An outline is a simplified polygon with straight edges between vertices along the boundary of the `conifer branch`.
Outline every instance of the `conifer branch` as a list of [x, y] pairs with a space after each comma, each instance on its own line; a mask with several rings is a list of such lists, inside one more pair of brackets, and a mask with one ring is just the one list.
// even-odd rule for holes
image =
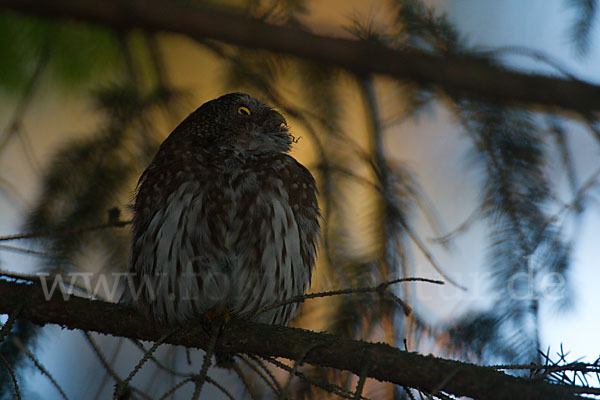
[[372, 42], [320, 36], [303, 30], [275, 25], [229, 10], [201, 5], [151, 0], [108, 0], [92, 2], [84, 2], [76, 0], [0, 0], [0, 8], [49, 18], [70, 18], [103, 25], [121, 30], [140, 28], [152, 32], [158, 31], [180, 33], [197, 40], [214, 39], [238, 46], [258, 48], [308, 59], [316, 62], [340, 67], [362, 75], [372, 73], [388, 75], [401, 79], [408, 79], [421, 85], [437, 87], [454, 96], [471, 96], [505, 102], [513, 102], [555, 107], [588, 115], [599, 110], [600, 86], [580, 81], [512, 71], [479, 59], [451, 55], [439, 56], [416, 50], [398, 50]]
[[[237, 320], [232, 320], [222, 332], [215, 347], [215, 351], [252, 354], [264, 357], [280, 357], [296, 360], [303, 357], [305, 363], [350, 371], [358, 375], [364, 372], [364, 363], [369, 362], [372, 366], [367, 372], [368, 377], [430, 392], [441, 391], [459, 396], [463, 395], [479, 399], [498, 399], [502, 398], [521, 399], [572, 399], [579, 398], [573, 393], [586, 393], [586, 388], [578, 386], [570, 387], [523, 379], [501, 373], [492, 368], [406, 352], [382, 343], [371, 343], [341, 338], [333, 335], [283, 327], [260, 324]], [[196, 348], [206, 348], [209, 338], [202, 324], [194, 324], [174, 332], [173, 328], [152, 324], [131, 309], [121, 305], [72, 296], [66, 301], [58, 291], [47, 300], [42, 287], [39, 283], [22, 283], [0, 280], [0, 314], [11, 314], [25, 301], [20, 317], [41, 325], [50, 323], [57, 324], [69, 329], [79, 329], [149, 341], [163, 340], [167, 343]], [[314, 350], [305, 352], [314, 345]], [[362, 357], [351, 357], [352, 353]]]

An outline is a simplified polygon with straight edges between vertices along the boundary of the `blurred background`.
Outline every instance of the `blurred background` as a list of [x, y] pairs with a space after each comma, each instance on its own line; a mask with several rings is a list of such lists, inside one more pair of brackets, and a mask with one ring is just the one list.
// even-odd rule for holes
[[[106, 26], [20, 14], [1, 8], [0, 13], [0, 229], [0, 236], [37, 232], [42, 237], [14, 242], [0, 238], [0, 269], [20, 273], [71, 273], [80, 289], [88, 279], [95, 296], [115, 302], [113, 273], [126, 270], [129, 227], [102, 225], [131, 219], [129, 208], [138, 178], [164, 139], [181, 120], [201, 104], [230, 91], [245, 91], [282, 111], [298, 141], [291, 154], [309, 168], [318, 181], [325, 223], [312, 292], [377, 284], [400, 277], [415, 276], [444, 280], [444, 286], [415, 283], [396, 285], [394, 294], [412, 307], [410, 315], [396, 300], [374, 294], [324, 298], [305, 302], [291, 325], [371, 341], [383, 341], [410, 350], [486, 364], [584, 360], [593, 363], [600, 353], [597, 337], [600, 272], [597, 268], [599, 220], [597, 180], [600, 176], [599, 132], [594, 119], [547, 109], [526, 109], [446, 95], [437, 89], [381, 76], [363, 76], [289, 56], [166, 32], [119, 31]], [[206, 1], [275, 24], [305, 29], [321, 35], [373, 41], [398, 49], [416, 48], [443, 56], [455, 54], [489, 59], [515, 69], [600, 83], [600, 53], [595, 0], [314, 1], [294, 0], [269, 1]], [[112, 398], [114, 381], [98, 357], [101, 353], [119, 376], [125, 376], [143, 355], [138, 346], [124, 339], [72, 331], [53, 326], [38, 328], [19, 320], [16, 335], [59, 384], [67, 398]], [[193, 384], [168, 392], [182, 379], [171, 372], [198, 371], [202, 352], [163, 346], [156, 355], [171, 371], [148, 363], [132, 383], [151, 398], [191, 398]], [[0, 350], [16, 369], [24, 398], [62, 399], [55, 386], [12, 341], [4, 341]], [[257, 360], [240, 360], [239, 372], [212, 368], [210, 376], [227, 386], [235, 398], [276, 398], [275, 392], [253, 373]], [[409, 398], [405, 390], [368, 379], [364, 395], [373, 398]], [[340, 372], [304, 366], [307, 375], [351, 388], [357, 378]], [[290, 398], [336, 397], [298, 378], [290, 384]], [[0, 370], [0, 392], [7, 399], [13, 394], [7, 371]], [[217, 388], [207, 385], [201, 398], [225, 398]], [[275, 378], [285, 386], [288, 374], [271, 366]]]

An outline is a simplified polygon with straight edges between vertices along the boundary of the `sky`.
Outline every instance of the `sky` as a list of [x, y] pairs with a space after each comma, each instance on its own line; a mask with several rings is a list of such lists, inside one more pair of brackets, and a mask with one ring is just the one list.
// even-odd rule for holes
[[[600, 83], [600, 30], [593, 30], [591, 52], [584, 58], [577, 57], [566, 37], [573, 15], [562, 0], [440, 0], [434, 2], [454, 21], [471, 44], [484, 47], [523, 46], [542, 51], [558, 61], [579, 78]], [[464, 133], [454, 123], [448, 111], [438, 104], [420, 119], [407, 121], [386, 135], [386, 145], [393, 158], [406, 162], [417, 174], [425, 192], [444, 217], [443, 226], [449, 230], [461, 224], [475, 208], [479, 190], [473, 183], [476, 179], [464, 159], [466, 153]], [[576, 288], [573, 311], [560, 313], [552, 309], [542, 309], [542, 341], [554, 353], [562, 345], [574, 358], [585, 357], [590, 362], [600, 355], [600, 342], [597, 337], [600, 326], [597, 307], [600, 302], [600, 270], [596, 261], [600, 253], [597, 243], [600, 231], [600, 207], [593, 203], [584, 215], [573, 255], [573, 262], [569, 277]], [[471, 286], [466, 294], [448, 285], [441, 291], [426, 286], [418, 290], [420, 305], [433, 321], [447, 321], [469, 308], [485, 305], [485, 283], [479, 268], [485, 261], [483, 226], [475, 226], [457, 239], [452, 253], [438, 250], [434, 253], [452, 276]], [[28, 131], [48, 133], [36, 137], [36, 152], [41, 163], [48, 160], [56, 146], [66, 139], [50, 133], [64, 130], [65, 115], [80, 115], [69, 127], [68, 133], [84, 132], [97, 121], [87, 104], [78, 95], [58, 94], [49, 83], [36, 103], [38, 112], [28, 120]], [[43, 338], [52, 342], [52, 346], [40, 346], [39, 357], [59, 382], [71, 382], [66, 385], [73, 396], [88, 382], [93, 371], [100, 368], [91, 354], [82, 356], [85, 345], [81, 333], [59, 333], [61, 328], [49, 327]], [[382, 10], [381, 2], [320, 2], [313, 0], [314, 14], [311, 21], [317, 31], [338, 34], [343, 34], [337, 27], [354, 14], [376, 14]], [[181, 86], [191, 86], [199, 100], [203, 101], [216, 96], [218, 91], [195, 78], [198, 65], [207, 59], [191, 49], [193, 44], [183, 41], [172, 44], [172, 54], [185, 55], [186, 62], [169, 68]], [[600, 166], [597, 145], [576, 121], [566, 124], [569, 134], [569, 144], [575, 156], [578, 178], [581, 183]], [[14, 168], [21, 162], [22, 154], [16, 143], [11, 156], [0, 159], [0, 169], [3, 177], [18, 185], [23, 197], [33, 199], [37, 189], [35, 185], [37, 173], [34, 168]], [[4, 198], [0, 203], [0, 232], [8, 234], [18, 231], [22, 210]], [[527, 70], [552, 71], [548, 67], [520, 56], [509, 59], [510, 65]], [[43, 376], [32, 375], [41, 399], [59, 398]], [[17, 264], [22, 266], [33, 261], [23, 257], [15, 258], [2, 254], [2, 268]], [[416, 255], [416, 274], [434, 275], [425, 260]], [[435, 236], [423, 222], [417, 226], [423, 237]], [[207, 75], [217, 75], [219, 66], [202, 64]], [[563, 175], [560, 184], [565, 190], [561, 195], [567, 201], [569, 196]], [[62, 368], [65, 359], [74, 359], [70, 368]], [[0, 111], [2, 126], [8, 113]]]
[[[592, 32], [590, 51], [585, 57], [578, 57], [568, 39], [568, 34], [574, 15], [573, 10], [568, 9], [564, 0], [505, 0], [499, 1], [451, 0], [442, 5], [450, 17], [473, 44], [491, 47], [522, 46], [541, 51], [580, 79], [600, 83], [600, 27], [597, 20]], [[582, 224], [574, 249], [569, 279], [575, 289], [574, 309], [570, 312], [562, 314], [550, 308], [542, 310], [542, 343], [551, 349], [551, 353], [558, 351], [561, 343], [566, 351], [570, 351], [573, 358], [584, 357], [589, 361], [593, 361], [600, 356], [600, 342], [596, 333], [600, 330], [600, 320], [597, 307], [600, 302], [600, 293], [597, 289], [600, 282], [600, 253], [598, 242], [600, 235], [600, 214], [597, 203], [592, 202], [582, 218]], [[584, 182], [600, 165], [599, 146], [578, 122], [567, 123], [568, 144], [574, 156], [579, 182]], [[527, 70], [551, 71], [549, 67], [522, 57], [513, 57], [509, 64]], [[567, 189], [560, 194], [564, 200], [571, 198]]]

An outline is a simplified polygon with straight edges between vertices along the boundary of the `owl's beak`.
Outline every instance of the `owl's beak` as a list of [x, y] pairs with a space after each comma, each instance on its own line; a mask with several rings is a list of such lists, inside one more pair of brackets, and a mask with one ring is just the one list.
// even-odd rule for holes
[[285, 118], [284, 118], [282, 114], [275, 110], [270, 110], [269, 121], [274, 125], [278, 127], [282, 127], [283, 126], [287, 127], [287, 122]]

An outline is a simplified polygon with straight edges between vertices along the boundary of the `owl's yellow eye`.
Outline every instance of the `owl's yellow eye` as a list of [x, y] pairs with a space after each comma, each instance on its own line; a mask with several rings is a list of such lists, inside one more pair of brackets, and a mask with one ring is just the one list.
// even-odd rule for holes
[[237, 113], [241, 115], [247, 115], [247, 116], [251, 115], [251, 112], [249, 108], [245, 106], [241, 106], [237, 108]]

